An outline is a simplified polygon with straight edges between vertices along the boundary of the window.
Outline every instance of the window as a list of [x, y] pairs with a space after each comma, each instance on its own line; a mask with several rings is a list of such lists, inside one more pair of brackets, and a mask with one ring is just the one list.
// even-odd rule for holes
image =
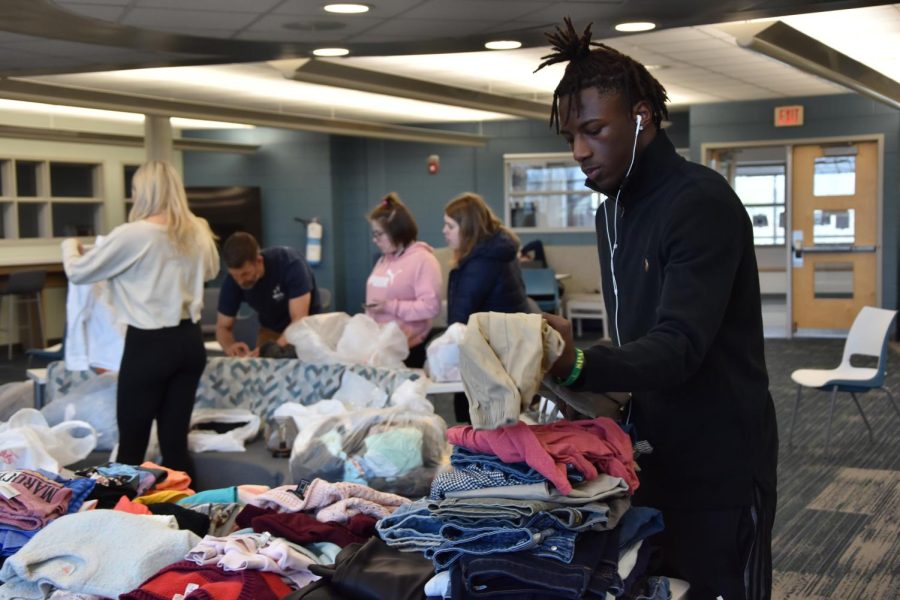
[[594, 231], [594, 216], [603, 196], [584, 186], [585, 177], [569, 153], [504, 155], [505, 185], [505, 221], [508, 226], [520, 231]]
[[744, 165], [740, 164], [736, 165], [733, 187], [748, 211], [753, 227], [755, 245], [779, 245], [785, 243], [785, 178], [786, 168], [784, 164], [760, 164]]

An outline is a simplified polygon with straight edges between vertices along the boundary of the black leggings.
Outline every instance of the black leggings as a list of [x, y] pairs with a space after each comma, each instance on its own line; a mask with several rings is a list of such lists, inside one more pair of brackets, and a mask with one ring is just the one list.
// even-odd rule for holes
[[198, 383], [206, 363], [206, 353], [199, 324], [184, 319], [178, 326], [152, 330], [144, 330], [129, 326], [127, 330], [117, 389], [117, 421], [119, 432], [118, 462], [134, 465], [142, 463], [147, 449], [152, 422], [156, 418], [163, 466], [185, 472], [194, 477], [193, 464], [188, 451], [187, 436]]

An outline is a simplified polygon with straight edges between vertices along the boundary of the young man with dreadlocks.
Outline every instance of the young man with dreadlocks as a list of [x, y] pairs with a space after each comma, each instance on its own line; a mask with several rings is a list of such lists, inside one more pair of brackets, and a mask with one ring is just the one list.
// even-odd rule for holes
[[548, 316], [549, 323], [563, 334], [568, 347], [552, 373], [574, 388], [599, 392], [628, 390], [633, 394], [626, 417], [647, 452], [639, 457], [641, 483], [633, 502], [662, 509], [666, 528], [658, 540], [663, 550], [662, 573], [688, 580], [692, 599], [755, 600], [771, 596], [771, 530], [774, 519], [777, 452], [777, 430], [764, 357], [760, 294], [751, 223], [744, 207], [727, 182], [712, 170], [679, 157], [660, 124], [667, 115], [665, 89], [641, 64], [603, 44], [591, 43], [590, 25], [580, 36], [567, 18], [565, 27], [548, 36], [555, 49], [538, 68], [567, 61], [566, 71], [555, 91], [551, 122], [568, 142], [587, 179], [586, 185], [607, 197], [595, 216], [604, 296], [616, 346], [596, 346], [582, 352], [574, 347], [570, 324], [560, 317]]

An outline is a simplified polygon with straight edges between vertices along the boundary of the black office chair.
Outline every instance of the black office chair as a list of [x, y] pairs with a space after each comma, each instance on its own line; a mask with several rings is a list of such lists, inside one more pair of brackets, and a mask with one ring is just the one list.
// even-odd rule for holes
[[[45, 347], [45, 331], [41, 301], [41, 293], [45, 285], [47, 272], [43, 270], [34, 270], [32, 271], [17, 271], [10, 273], [7, 285], [0, 293], [0, 302], [5, 295], [10, 297], [9, 305], [8, 336], [8, 360], [12, 360], [12, 336], [14, 313], [14, 301], [17, 296], [20, 305], [36, 304], [41, 343], [40, 347]], [[27, 324], [21, 318], [18, 324], [19, 333], [25, 329], [32, 330], [32, 312], [29, 309]], [[26, 341], [22, 340], [23, 349]]]

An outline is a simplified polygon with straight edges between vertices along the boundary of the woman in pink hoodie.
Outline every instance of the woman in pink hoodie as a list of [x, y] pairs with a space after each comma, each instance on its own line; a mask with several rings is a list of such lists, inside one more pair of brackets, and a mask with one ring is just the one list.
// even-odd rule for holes
[[395, 193], [389, 193], [368, 215], [374, 244], [382, 253], [367, 281], [365, 306], [367, 314], [379, 323], [396, 322], [407, 337], [411, 353], [405, 362], [408, 367], [418, 368], [423, 366], [425, 359], [425, 343], [431, 330], [432, 320], [440, 311], [441, 268], [429, 244], [416, 240], [418, 231], [415, 219]]

